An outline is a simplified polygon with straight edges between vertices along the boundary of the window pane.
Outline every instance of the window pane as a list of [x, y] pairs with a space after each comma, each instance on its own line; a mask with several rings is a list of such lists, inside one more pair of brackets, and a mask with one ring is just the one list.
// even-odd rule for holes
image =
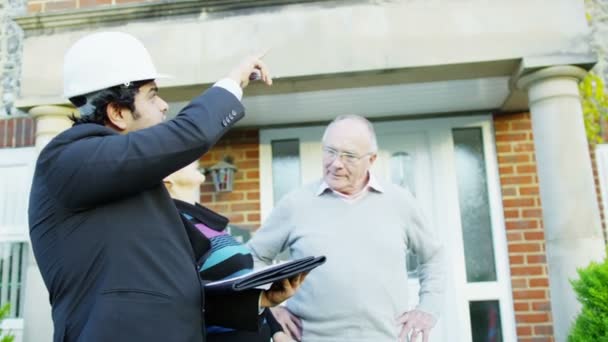
[[288, 140], [276, 140], [271, 142], [272, 154], [273, 191], [274, 205], [286, 194], [300, 185], [300, 163], [299, 140], [295, 139]]
[[499, 309], [499, 302], [495, 300], [490, 301], [473, 301], [469, 303], [471, 327], [473, 342], [502, 342], [503, 340], [502, 336], [500, 310]]
[[[410, 153], [402, 151], [392, 153], [389, 164], [391, 182], [408, 189], [415, 197], [415, 189], [414, 157]], [[408, 250], [406, 260], [407, 269], [409, 278], [418, 278], [418, 261], [417, 256]]]
[[453, 133], [459, 201], [463, 235], [467, 277], [468, 282], [495, 281], [496, 275], [490, 212], [483, 149], [482, 132], [480, 128], [467, 128], [465, 129], [454, 129]]
[[26, 252], [26, 244], [23, 242], [4, 242], [0, 244], [0, 307], [9, 302], [11, 306], [10, 313], [8, 317], [13, 318], [18, 318], [22, 316], [23, 307], [24, 277], [27, 253]]

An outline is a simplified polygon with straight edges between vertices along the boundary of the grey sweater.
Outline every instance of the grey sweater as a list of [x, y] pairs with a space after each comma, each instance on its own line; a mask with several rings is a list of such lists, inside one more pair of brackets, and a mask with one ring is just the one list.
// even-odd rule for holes
[[427, 225], [413, 197], [406, 189], [390, 184], [382, 183], [383, 192], [371, 190], [363, 197], [353, 202], [346, 201], [330, 191], [318, 195], [320, 180], [294, 191], [288, 195], [278, 204], [262, 227], [253, 237], [249, 244], [257, 265], [270, 263], [281, 251], [288, 249], [292, 258], [323, 255], [327, 256], [326, 264], [312, 271], [300, 289], [287, 305], [290, 311], [302, 319], [303, 327], [303, 341], [308, 342], [395, 342], [401, 327], [395, 325], [395, 317], [411, 309], [408, 304], [406, 258], [408, 246], [419, 257], [421, 289], [418, 308], [437, 316], [441, 304], [444, 284], [444, 251], [433, 229]]

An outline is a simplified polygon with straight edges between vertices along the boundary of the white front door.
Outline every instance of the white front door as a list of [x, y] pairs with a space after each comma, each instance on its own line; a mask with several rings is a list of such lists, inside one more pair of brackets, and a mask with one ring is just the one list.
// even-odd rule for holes
[[[487, 117], [438, 119], [413, 121], [395, 121], [374, 123], [379, 144], [378, 159], [371, 171], [377, 176], [408, 188], [416, 197], [429, 221], [445, 245], [448, 259], [446, 293], [441, 317], [431, 336], [431, 341], [515, 341], [514, 315], [512, 303], [506, 244], [491, 127], [491, 117]], [[278, 199], [293, 188], [317, 179], [321, 176], [321, 140], [324, 126], [261, 130], [260, 134], [261, 148], [260, 159], [262, 219], [267, 216]], [[412, 306], [418, 302], [418, 281], [415, 256], [408, 255], [408, 271], [410, 278], [408, 292]]]

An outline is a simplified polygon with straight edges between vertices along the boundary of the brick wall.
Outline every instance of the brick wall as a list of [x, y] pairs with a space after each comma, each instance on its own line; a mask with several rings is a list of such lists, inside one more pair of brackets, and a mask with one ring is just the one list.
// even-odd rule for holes
[[237, 169], [233, 191], [226, 193], [215, 193], [211, 178], [209, 175], [201, 188], [201, 203], [229, 218], [232, 224], [249, 229], [257, 229], [260, 224], [260, 204], [259, 157], [259, 130], [232, 130], [217, 143], [215, 147], [201, 158], [200, 165], [207, 168], [223, 159], [224, 155], [233, 157]]
[[0, 118], [0, 148], [11, 148], [32, 146], [34, 145], [35, 129], [34, 120], [29, 117], [15, 117], [13, 118]]
[[548, 274], [546, 260], [542, 214], [531, 124], [529, 112], [517, 114], [497, 114], [493, 117], [496, 136], [496, 143], [507, 236], [516, 323], [518, 340], [522, 342], [533, 341], [553, 341], [553, 328], [550, 299]]
[[156, 0], [30, 0], [28, 3], [28, 14], [44, 13], [78, 9], [91, 8], [101, 6], [117, 5], [129, 3], [147, 2], [151, 2]]
[[606, 226], [606, 218], [604, 215], [604, 210], [602, 202], [601, 190], [600, 183], [598, 168], [597, 163], [595, 150], [595, 146], [591, 145], [590, 144], [589, 148], [592, 164], [593, 176], [597, 194], [597, 198], [600, 214], [602, 229], [604, 236], [604, 240], [608, 245], [608, 230]]

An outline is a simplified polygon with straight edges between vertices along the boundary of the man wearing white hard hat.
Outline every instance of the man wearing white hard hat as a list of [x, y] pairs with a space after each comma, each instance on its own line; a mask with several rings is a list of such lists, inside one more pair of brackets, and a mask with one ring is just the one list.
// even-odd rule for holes
[[76, 42], [66, 53], [64, 63], [64, 95], [79, 109], [80, 117], [73, 116], [74, 126], [56, 137], [42, 151], [37, 162], [30, 198], [29, 213], [30, 233], [34, 253], [50, 296], [54, 326], [54, 341], [117, 342], [123, 341], [204, 342], [204, 322], [239, 329], [258, 329], [260, 308], [276, 305], [291, 296], [300, 284], [298, 277], [268, 291], [246, 291], [236, 296], [204, 298], [196, 264], [210, 248], [208, 242], [184, 226], [176, 209], [162, 182], [163, 178], [198, 159], [237, 121], [245, 115], [240, 101], [251, 74], [257, 72], [261, 80], [270, 86], [272, 81], [266, 67], [258, 56], [246, 59], [226, 77], [191, 102], [172, 120], [164, 121], [168, 105], [159, 95], [155, 80], [161, 78], [144, 46], [132, 35], [116, 32], [90, 34]]

